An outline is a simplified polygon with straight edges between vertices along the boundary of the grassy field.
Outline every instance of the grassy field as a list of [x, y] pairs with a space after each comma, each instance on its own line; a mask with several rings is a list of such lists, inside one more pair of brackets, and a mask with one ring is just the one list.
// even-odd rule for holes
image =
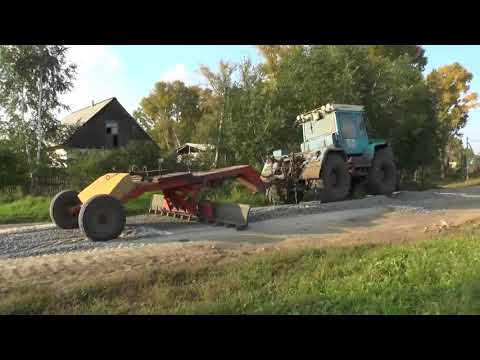
[[[38, 197], [26, 196], [20, 199], [8, 202], [0, 202], [0, 224], [7, 224], [50, 221], [49, 213], [49, 209], [51, 198], [45, 197]], [[126, 208], [127, 215], [133, 215], [142, 214], [148, 212], [152, 195], [150, 194], [145, 194], [135, 200], [127, 203]]]
[[28, 288], [14, 289], [0, 298], [0, 314], [7, 314], [467, 314], [480, 313], [480, 231], [474, 228], [436, 238], [432, 240], [406, 244], [366, 246], [320, 250], [311, 249], [256, 255], [235, 263], [208, 266], [195, 270], [187, 268], [169, 271], [156, 269], [147, 269], [142, 273], [114, 280], [84, 284], [66, 292], [60, 292], [47, 288]]

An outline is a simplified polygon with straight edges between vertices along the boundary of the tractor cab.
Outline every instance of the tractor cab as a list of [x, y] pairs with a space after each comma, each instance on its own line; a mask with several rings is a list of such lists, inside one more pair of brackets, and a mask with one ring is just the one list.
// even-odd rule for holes
[[369, 141], [365, 125], [364, 116], [364, 107], [356, 105], [333, 104], [329, 104], [322, 107], [301, 115], [297, 116], [297, 124], [301, 124], [303, 132], [303, 142], [301, 145], [301, 152], [308, 152], [320, 150], [330, 147], [342, 148], [347, 155], [359, 155], [365, 153], [369, 145]]

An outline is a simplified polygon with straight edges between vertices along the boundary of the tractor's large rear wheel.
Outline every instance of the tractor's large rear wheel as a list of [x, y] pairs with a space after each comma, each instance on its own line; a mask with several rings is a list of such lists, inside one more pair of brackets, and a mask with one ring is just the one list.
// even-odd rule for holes
[[320, 200], [324, 202], [333, 202], [345, 200], [349, 193], [351, 185], [351, 176], [344, 158], [339, 154], [335, 153], [331, 153], [326, 158], [322, 168], [321, 177], [323, 184], [323, 188], [320, 194]]
[[387, 195], [393, 193], [397, 187], [397, 172], [392, 153], [389, 148], [384, 148], [376, 151], [372, 166], [368, 174], [368, 189], [371, 194], [378, 195]]
[[120, 235], [124, 228], [126, 219], [125, 212], [122, 204], [116, 199], [107, 195], [97, 195], [88, 200], [81, 208], [78, 221], [80, 228], [87, 237], [93, 241], [106, 241], [116, 239]]
[[57, 194], [51, 201], [49, 210], [51, 219], [54, 224], [58, 227], [62, 229], [71, 229], [78, 228], [78, 210], [74, 211], [75, 208], [80, 206], [81, 202], [78, 197], [78, 193], [74, 191], [70, 190], [66, 190]]

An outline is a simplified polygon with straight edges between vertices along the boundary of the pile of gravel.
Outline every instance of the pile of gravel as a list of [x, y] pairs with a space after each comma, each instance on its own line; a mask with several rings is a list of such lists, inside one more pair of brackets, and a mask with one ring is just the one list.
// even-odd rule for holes
[[358, 209], [369, 208], [387, 207], [390, 204], [396, 201], [384, 196], [373, 196], [362, 199], [328, 203], [323, 203], [319, 201], [306, 202], [298, 204], [282, 205], [251, 208], [249, 219], [250, 222], [256, 222], [274, 218], [293, 216], [306, 214], [310, 214]]
[[[127, 218], [127, 223], [123, 233], [118, 239], [106, 242], [95, 242], [88, 240], [79, 229], [65, 230], [60, 229], [51, 224], [46, 224], [31, 226], [14, 227], [0, 230], [0, 259], [34, 256], [92, 250], [99, 248], [114, 248], [135, 247], [142, 246], [141, 240], [152, 237], [169, 235], [168, 227], [171, 222], [177, 220], [163, 218], [159, 216], [142, 215]], [[185, 223], [183, 226], [190, 226], [194, 224]]]
[[[404, 191], [394, 193], [390, 196], [368, 196], [362, 199], [352, 200], [330, 203], [322, 203], [319, 201], [306, 202], [298, 204], [258, 207], [250, 209], [250, 222], [256, 222], [274, 218], [328, 212], [363, 209], [366, 208], [388, 208], [396, 212], [407, 213], [426, 214], [439, 213], [443, 212], [443, 203], [446, 199], [432, 191], [412, 192]], [[442, 207], [442, 209], [433, 210], [432, 207]]]
[[393, 212], [404, 213], [413, 213], [417, 215], [423, 215], [440, 214], [444, 214], [446, 210], [438, 210], [428, 209], [424, 207], [419, 207], [404, 205], [397, 206], [393, 205], [388, 206]]

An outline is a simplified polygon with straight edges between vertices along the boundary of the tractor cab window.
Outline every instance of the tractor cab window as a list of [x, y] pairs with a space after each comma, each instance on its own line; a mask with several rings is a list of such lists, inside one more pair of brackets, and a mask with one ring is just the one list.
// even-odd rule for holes
[[356, 139], [358, 136], [357, 129], [358, 131], [358, 114], [351, 112], [353, 113], [340, 113], [338, 117], [339, 123], [340, 128], [342, 137], [346, 139]]
[[365, 137], [367, 136], [366, 120], [362, 114], [359, 114], [359, 120], [358, 124], [359, 128], [359, 132], [360, 136]]

